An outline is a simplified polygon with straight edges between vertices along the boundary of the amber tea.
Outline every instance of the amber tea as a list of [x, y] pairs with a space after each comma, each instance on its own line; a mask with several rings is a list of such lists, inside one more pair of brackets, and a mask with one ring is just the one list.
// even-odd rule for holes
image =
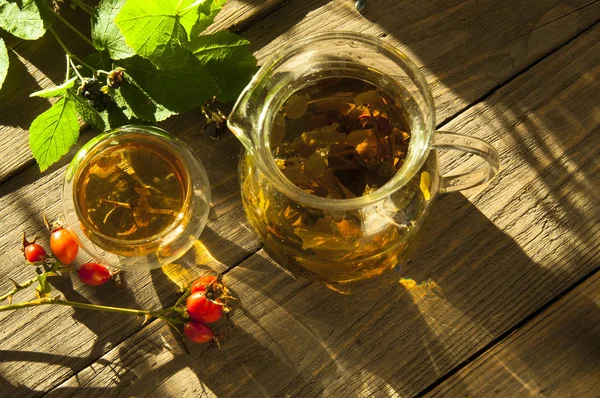
[[[350, 199], [370, 194], [385, 185], [404, 164], [411, 137], [409, 114], [403, 103], [396, 102], [387, 92], [368, 82], [351, 78], [327, 78], [296, 92], [287, 99], [276, 114], [271, 131], [270, 144], [275, 163], [286, 178], [309, 195], [333, 199]], [[404, 254], [415, 223], [426, 209], [425, 203], [429, 199], [420, 188], [420, 173], [393, 198], [390, 209], [376, 206], [347, 211], [323, 211], [300, 205], [270, 186], [266, 178], [254, 170], [252, 156], [247, 156], [242, 169], [243, 189], [242, 196], [249, 219], [265, 243], [264, 248], [277, 262], [298, 274], [327, 282], [346, 282], [373, 277], [395, 266]], [[431, 158], [422, 171], [433, 170], [435, 159]]]
[[388, 182], [402, 165], [407, 151], [410, 138], [410, 129], [405, 110], [395, 103], [390, 96], [372, 84], [356, 79], [330, 78], [297, 92], [287, 100], [277, 116], [272, 146], [278, 167], [289, 180], [308, 193], [334, 199], [348, 199], [368, 194]]
[[185, 166], [177, 153], [146, 137], [130, 136], [126, 139], [97, 149], [86, 158], [86, 163], [79, 173], [74, 188], [78, 214], [84, 232], [89, 239], [99, 246], [110, 252], [127, 256], [148, 254], [157, 248], [153, 238], [160, 236], [175, 227], [183, 218], [188, 194], [189, 176]]

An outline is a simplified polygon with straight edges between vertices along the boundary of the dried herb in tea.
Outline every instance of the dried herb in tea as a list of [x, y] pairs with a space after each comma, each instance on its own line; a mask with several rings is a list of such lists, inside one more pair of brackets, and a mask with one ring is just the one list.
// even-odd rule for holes
[[285, 103], [276, 119], [277, 140], [272, 142], [277, 165], [288, 179], [306, 192], [317, 196], [341, 199], [363, 196], [384, 185], [402, 167], [410, 139], [410, 130], [404, 110], [382, 91], [370, 84], [359, 80], [343, 79], [328, 79], [293, 95]]

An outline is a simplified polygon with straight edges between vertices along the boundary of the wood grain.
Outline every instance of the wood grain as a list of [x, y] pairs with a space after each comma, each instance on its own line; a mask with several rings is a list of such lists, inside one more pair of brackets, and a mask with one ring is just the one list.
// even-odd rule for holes
[[446, 381], [428, 395], [432, 397], [488, 396], [525, 397], [535, 396], [546, 397], [600, 397], [600, 347], [598, 339], [600, 332], [600, 312], [598, 308], [600, 301], [600, 273], [596, 273], [575, 289], [537, 316], [530, 322]]
[[[596, 268], [600, 257], [600, 212], [597, 202], [600, 108], [594, 105], [600, 102], [600, 26], [594, 27], [450, 122], [445, 128], [491, 140], [501, 153], [503, 168], [497, 179], [488, 188], [440, 197], [418, 258], [404, 266], [394, 285], [370, 284], [354, 296], [340, 296], [319, 284], [297, 281], [277, 269], [261, 250], [225, 275], [240, 303], [233, 315], [238, 329], [230, 330], [222, 323], [214, 329], [225, 334], [221, 350], [195, 345], [188, 357], [173, 347], [168, 329], [157, 321], [124, 341], [97, 361], [50, 392], [50, 396], [71, 396], [79, 392], [88, 396], [373, 396], [412, 396], [420, 392]], [[453, 166], [454, 154], [442, 154], [442, 161]], [[597, 329], [581, 331], [584, 341]]]
[[214, 24], [209, 27], [206, 32], [211, 33], [219, 30], [226, 29], [236, 31], [240, 31], [257, 22], [271, 12], [290, 0], [232, 0], [227, 2], [219, 14], [216, 16]]

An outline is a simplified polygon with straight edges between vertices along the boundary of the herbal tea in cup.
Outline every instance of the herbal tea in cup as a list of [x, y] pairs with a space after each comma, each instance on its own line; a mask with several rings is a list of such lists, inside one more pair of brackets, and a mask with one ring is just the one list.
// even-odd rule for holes
[[102, 263], [123, 269], [154, 268], [174, 260], [187, 251], [200, 234], [206, 222], [210, 201], [208, 180], [202, 166], [189, 147], [160, 129], [140, 126], [128, 126], [100, 135], [84, 146], [77, 155], [69, 167], [63, 189], [63, 205], [68, 224], [76, 233], [83, 249]]

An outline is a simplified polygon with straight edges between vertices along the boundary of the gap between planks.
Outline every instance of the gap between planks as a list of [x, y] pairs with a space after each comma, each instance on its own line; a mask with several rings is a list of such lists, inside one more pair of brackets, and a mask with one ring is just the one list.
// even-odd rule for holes
[[[567, 295], [561, 296], [545, 311], [534, 318], [526, 325], [506, 338], [502, 343], [497, 345], [431, 391], [428, 397], [465, 396], [541, 396], [598, 397], [600, 386], [597, 382], [600, 369], [597, 340], [598, 330], [598, 304], [600, 297], [600, 270], [586, 279]], [[572, 339], [574, 330], [578, 330], [576, 342]], [[582, 362], [586, 360], [592, 363]]]
[[437, 380], [416, 394], [415, 398], [423, 397], [431, 392], [461, 371], [479, 358], [493, 350], [495, 347], [504, 342], [514, 333], [531, 322], [537, 317], [551, 308], [556, 303], [564, 297], [578, 288], [591, 278], [600, 273], [600, 266], [598, 266], [562, 291], [555, 296], [540, 307], [528, 315], [484, 346], [455, 367], [444, 374]]
[[[444, 125], [448, 124], [466, 112], [471, 108], [485, 101], [499, 90], [536, 66], [584, 34], [596, 28], [600, 23], [600, 17], [596, 22], [576, 35], [566, 41], [566, 42], [552, 50], [540, 58], [513, 75], [503, 82], [497, 85], [471, 103], [471, 104], [444, 119], [438, 126], [438, 129], [443, 129]], [[580, 7], [578, 10], [585, 8], [600, 1], [600, 0], [595, 0], [595, 1], [583, 7]]]

